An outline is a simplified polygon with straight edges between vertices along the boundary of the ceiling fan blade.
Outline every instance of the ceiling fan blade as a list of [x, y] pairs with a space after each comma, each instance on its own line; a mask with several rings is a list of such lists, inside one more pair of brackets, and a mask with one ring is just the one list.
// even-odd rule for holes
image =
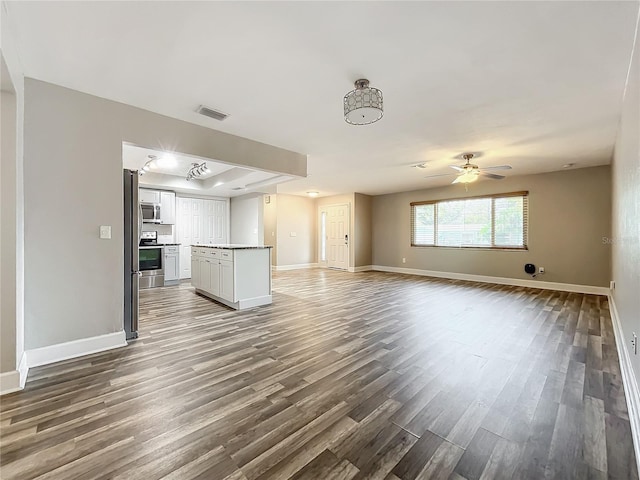
[[506, 177], [502, 175], [493, 174], [491, 173], [481, 172], [480, 174], [483, 176], [494, 179], [499, 180], [499, 179], [503, 179]]
[[509, 170], [513, 168], [509, 165], [497, 165], [499, 166], [482, 167], [481, 170]]
[[446, 176], [451, 176], [456, 174], [453, 173], [449, 173], [445, 174], [442, 174], [430, 175], [423, 177], [426, 178], [430, 178]]
[[449, 167], [461, 172], [464, 171], [464, 168], [461, 167], [456, 165], [449, 165]]
[[454, 184], [459, 183], [462, 177], [460, 176], [456, 177], [453, 182], [450, 183]]

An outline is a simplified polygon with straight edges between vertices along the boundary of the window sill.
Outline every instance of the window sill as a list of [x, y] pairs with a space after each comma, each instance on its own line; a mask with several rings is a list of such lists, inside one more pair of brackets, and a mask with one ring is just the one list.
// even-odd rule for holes
[[490, 247], [468, 246], [462, 246], [458, 247], [454, 246], [423, 245], [418, 245], [412, 244], [411, 247], [420, 248], [446, 249], [463, 250], [493, 251], [516, 251], [514, 252], [528, 251], [528, 247]]

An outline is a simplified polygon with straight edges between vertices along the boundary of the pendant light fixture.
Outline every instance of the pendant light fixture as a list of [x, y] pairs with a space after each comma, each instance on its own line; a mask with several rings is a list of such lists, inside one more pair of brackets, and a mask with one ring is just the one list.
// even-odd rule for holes
[[344, 96], [344, 118], [347, 123], [354, 125], [365, 125], [373, 123], [382, 118], [383, 114], [383, 95], [381, 90], [369, 86], [369, 81], [366, 79], [360, 79], [355, 81], [355, 89]]

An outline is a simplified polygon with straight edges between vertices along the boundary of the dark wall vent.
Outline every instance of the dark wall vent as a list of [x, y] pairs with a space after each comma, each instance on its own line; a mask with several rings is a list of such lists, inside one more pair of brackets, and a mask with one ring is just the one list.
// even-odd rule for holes
[[197, 112], [205, 116], [221, 121], [225, 120], [229, 115], [219, 111], [210, 108], [202, 105], [197, 109]]

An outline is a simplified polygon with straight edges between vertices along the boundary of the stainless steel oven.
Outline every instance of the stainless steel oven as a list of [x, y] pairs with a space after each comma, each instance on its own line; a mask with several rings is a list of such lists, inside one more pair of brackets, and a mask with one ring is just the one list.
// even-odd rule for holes
[[140, 205], [142, 213], [143, 223], [161, 223], [161, 208], [160, 204], [154, 203], [141, 203]]
[[163, 246], [139, 246], [139, 271], [141, 272], [140, 283], [140, 288], [148, 288], [162, 286], [164, 285]]

